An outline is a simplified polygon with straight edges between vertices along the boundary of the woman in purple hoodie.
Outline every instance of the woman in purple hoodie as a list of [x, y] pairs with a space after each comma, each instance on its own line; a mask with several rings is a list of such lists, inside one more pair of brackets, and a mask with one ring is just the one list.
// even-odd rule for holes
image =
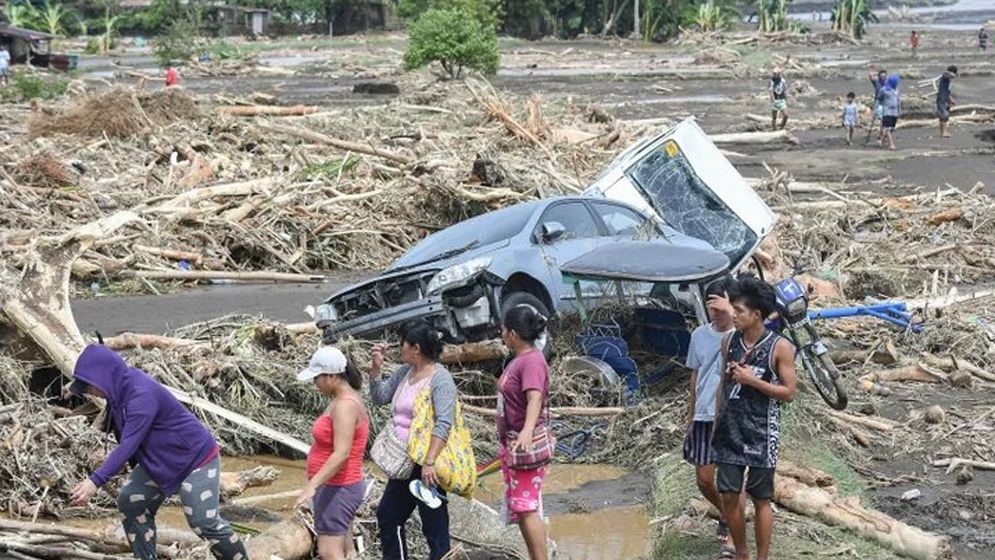
[[249, 560], [244, 545], [220, 514], [220, 448], [206, 427], [171, 394], [169, 390], [142, 371], [129, 366], [118, 354], [101, 345], [89, 345], [81, 354], [76, 363], [70, 391], [77, 394], [87, 393], [106, 400], [109, 427], [115, 432], [118, 444], [98, 469], [74, 488], [72, 498], [74, 505], [83, 505], [110, 479], [120, 473], [127, 463], [133, 468], [117, 499], [118, 508], [124, 515], [123, 527], [135, 556], [143, 560], [156, 559], [155, 515], [165, 499], [178, 491], [186, 518], [194, 533], [212, 544], [211, 551], [216, 558], [227, 560]]

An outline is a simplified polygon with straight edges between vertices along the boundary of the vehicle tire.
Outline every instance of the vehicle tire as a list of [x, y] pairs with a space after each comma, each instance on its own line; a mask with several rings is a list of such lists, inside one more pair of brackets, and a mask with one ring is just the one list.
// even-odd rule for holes
[[828, 354], [816, 355], [809, 346], [802, 348], [800, 353], [803, 364], [817, 391], [824, 401], [832, 408], [836, 410], [844, 410], [848, 403], [848, 398], [837, 369]]
[[513, 292], [502, 297], [501, 314], [502, 321], [508, 310], [520, 305], [525, 305], [530, 307], [543, 316], [547, 317], [547, 326], [546, 331], [537, 342], [537, 347], [541, 346], [541, 350], [548, 361], [552, 358], [553, 350], [554, 319], [547, 307], [539, 298], [532, 294], [527, 292]]

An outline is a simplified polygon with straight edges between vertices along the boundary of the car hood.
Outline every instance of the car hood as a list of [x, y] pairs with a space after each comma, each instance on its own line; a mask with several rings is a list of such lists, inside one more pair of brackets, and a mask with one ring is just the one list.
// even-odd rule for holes
[[433, 260], [420, 264], [399, 268], [389, 268], [379, 275], [366, 281], [349, 286], [334, 293], [326, 299], [324, 303], [329, 303], [344, 295], [363, 290], [381, 282], [425, 274], [429, 272], [436, 272], [457, 264], [466, 262], [475, 258], [482, 257], [506, 247], [510, 244], [510, 240], [504, 240], [499, 242], [475, 248], [441, 260]]
[[729, 260], [725, 254], [709, 247], [702, 247], [696, 244], [676, 244], [657, 239], [645, 241], [622, 241], [596, 248], [561, 266], [563, 272], [578, 279], [599, 280], [615, 280], [662, 283], [675, 282], [695, 282], [709, 279], [728, 272]]

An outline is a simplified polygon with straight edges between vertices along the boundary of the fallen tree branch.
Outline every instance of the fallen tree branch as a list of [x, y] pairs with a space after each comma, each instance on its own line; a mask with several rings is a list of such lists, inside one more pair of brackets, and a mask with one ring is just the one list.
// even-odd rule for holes
[[708, 138], [717, 144], [737, 144], [742, 143], [755, 144], [774, 143], [783, 142], [793, 144], [799, 144], [799, 140], [788, 131], [782, 130], [770, 132], [753, 132], [710, 134]]
[[[626, 409], [619, 407], [550, 407], [550, 414], [554, 416], [602, 417], [613, 417], [624, 413]], [[471, 405], [461, 401], [462, 410], [473, 413], [493, 417], [497, 417], [497, 410], [490, 408]]]
[[245, 105], [240, 106], [221, 106], [216, 108], [218, 113], [236, 116], [299, 116], [312, 114], [318, 112], [318, 107], [301, 105], [289, 106], [246, 105]]
[[919, 364], [915, 364], [900, 368], [883, 370], [870, 373], [861, 378], [873, 381], [898, 382], [907, 381], [930, 383], [939, 383], [947, 380], [946, 377], [937, 372], [931, 371]]
[[117, 275], [124, 278], [139, 278], [163, 280], [230, 280], [255, 282], [319, 283], [325, 281], [325, 277], [318, 275], [283, 273], [260, 271], [251, 271], [247, 272], [231, 271], [187, 270], [163, 271], [125, 270]]
[[948, 537], [927, 532], [899, 521], [883, 513], [863, 508], [858, 497], [837, 497], [824, 490], [805, 485], [789, 477], [775, 477], [775, 501], [795, 513], [814, 518], [831, 525], [845, 528], [863, 537], [881, 544], [901, 555], [916, 560], [945, 560], [953, 558], [953, 553]]
[[406, 156], [371, 146], [345, 141], [302, 128], [281, 124], [259, 122], [256, 126], [264, 130], [292, 136], [308, 141], [332, 146], [342, 150], [378, 157], [404, 165], [411, 165], [415, 160]]
[[[71, 538], [77, 541], [89, 541], [122, 552], [129, 552], [131, 548], [127, 541], [109, 536], [97, 531], [60, 525], [28, 522], [0, 519], [0, 531], [6, 531], [21, 532], [36, 535], [53, 535]], [[176, 554], [172, 549], [160, 544], [157, 548], [157, 554], [164, 557], [173, 558]]]
[[502, 359], [508, 355], [508, 350], [501, 340], [494, 339], [478, 342], [472, 342], [456, 345], [445, 345], [439, 361], [445, 365], [477, 363], [492, 360]]
[[939, 368], [945, 371], [952, 371], [961, 370], [969, 373], [980, 379], [991, 382], [995, 382], [995, 374], [987, 371], [962, 358], [951, 356], [944, 358], [929, 354], [922, 355], [922, 359], [931, 366]]
[[842, 421], [853, 424], [856, 424], [879, 431], [886, 432], [892, 431], [899, 425], [895, 422], [884, 418], [876, 417], [858, 416], [836, 411], [828, 410], [827, 414]]
[[192, 348], [209, 348], [210, 344], [206, 342], [196, 340], [149, 334], [139, 334], [127, 332], [116, 336], [110, 337], [104, 339], [104, 344], [109, 348], [116, 351], [128, 350], [137, 348], [142, 349], [166, 349], [179, 347]]
[[310, 556], [315, 543], [311, 531], [300, 520], [293, 519], [280, 522], [248, 540], [246, 546], [249, 558], [266, 560], [274, 557], [286, 560], [298, 560]]
[[961, 466], [967, 466], [983, 470], [995, 470], [995, 462], [981, 461], [962, 458], [950, 458], [935, 461], [932, 463], [934, 467], [948, 467], [945, 472], [949, 474]]

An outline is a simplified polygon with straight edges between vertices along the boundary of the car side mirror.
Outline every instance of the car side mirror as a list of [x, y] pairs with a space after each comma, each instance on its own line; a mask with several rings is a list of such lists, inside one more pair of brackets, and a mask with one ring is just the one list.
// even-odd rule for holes
[[566, 232], [565, 227], [561, 223], [553, 221], [554, 222], [546, 222], [541, 225], [541, 239], [543, 243], [548, 244], [553, 243], [562, 237]]

